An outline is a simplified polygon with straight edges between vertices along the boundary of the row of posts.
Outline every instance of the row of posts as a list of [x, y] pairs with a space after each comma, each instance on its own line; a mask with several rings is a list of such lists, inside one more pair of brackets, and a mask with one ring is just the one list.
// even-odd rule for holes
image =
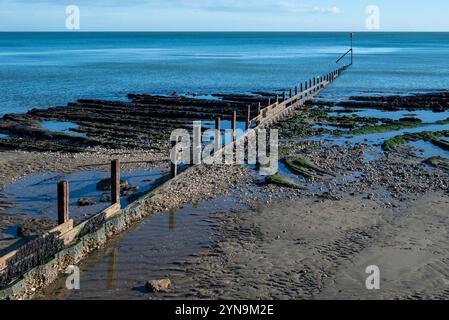
[[[331, 83], [340, 75], [344, 68], [340, 68], [330, 73], [329, 73], [322, 77], [314, 78], [301, 84], [293, 89], [290, 89], [289, 94], [290, 100], [300, 92], [300, 99], [315, 93], [324, 87], [324, 81]], [[69, 185], [68, 181], [63, 181], [57, 184], [58, 212], [58, 224], [60, 225], [69, 221]], [[113, 160], [111, 163], [111, 205], [120, 204], [120, 160]], [[178, 155], [176, 151], [171, 163], [171, 176], [176, 178], [178, 170]], [[246, 109], [245, 126], [246, 130], [250, 129], [252, 121], [251, 118], [251, 107], [249, 104]], [[232, 119], [233, 141], [234, 143], [236, 138], [235, 134], [237, 127], [237, 112], [233, 110]], [[215, 122], [215, 129], [217, 133], [216, 141], [218, 142], [221, 130], [221, 117], [216, 117]], [[257, 109], [257, 116], [262, 115], [261, 103], [259, 103]], [[303, 93], [304, 91], [308, 91], [310, 87], [314, 89], [311, 92]], [[286, 91], [283, 94], [283, 100], [286, 101]], [[271, 98], [268, 102], [268, 107], [271, 106]], [[279, 102], [279, 98], [277, 95], [276, 101], [277, 105]], [[200, 145], [200, 140], [197, 144], [195, 145]], [[317, 83], [321, 86], [316, 87]], [[201, 137], [200, 133], [197, 137]]]
[[[298, 91], [300, 94], [300, 99], [301, 99], [314, 94], [325, 86], [326, 81], [328, 85], [333, 82], [340, 75], [344, 68], [342, 67], [323, 76], [311, 79], [310, 80], [300, 84], [299, 89], [296, 85], [294, 89], [289, 89], [289, 97], [291, 100], [294, 96], [298, 96]], [[172, 142], [172, 149], [174, 152], [171, 156], [171, 177], [173, 178], [177, 176], [178, 172], [179, 152], [181, 151], [175, 148], [176, 142]], [[232, 121], [231, 123], [233, 143], [235, 142], [237, 125], [237, 112], [233, 110], [232, 117]], [[249, 104], [246, 109], [245, 126], [246, 130], [250, 129], [252, 121], [251, 118], [251, 107]], [[221, 126], [221, 117], [216, 117], [215, 122], [215, 126], [216, 136], [215, 141], [218, 142], [220, 138]], [[264, 109], [261, 109], [261, 103], [259, 103], [257, 110], [257, 117], [261, 116]], [[286, 101], [286, 92], [284, 91], [282, 95], [283, 101]], [[201, 142], [197, 142], [194, 144], [196, 148], [200, 147]], [[276, 105], [279, 104], [279, 96], [276, 96]], [[267, 108], [271, 106], [271, 99], [269, 99]], [[201, 135], [201, 131], [195, 135], [199, 138]], [[307, 91], [313, 88], [310, 92]], [[200, 126], [198, 130], [201, 130]], [[198, 154], [196, 151], [194, 154]]]
[[[58, 206], [57, 204], [58, 218], [58, 224], [60, 225], [65, 223], [70, 220], [69, 213], [69, 185], [68, 181], [63, 181], [58, 183], [57, 188], [57, 198]], [[111, 205], [120, 204], [120, 199], [120, 162], [119, 160], [113, 160], [111, 163]]]

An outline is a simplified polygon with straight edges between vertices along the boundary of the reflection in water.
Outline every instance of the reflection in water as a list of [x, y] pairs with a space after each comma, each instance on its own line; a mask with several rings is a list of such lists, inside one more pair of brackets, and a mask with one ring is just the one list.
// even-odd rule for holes
[[172, 210], [169, 211], [169, 230], [173, 230], [176, 229], [176, 211], [172, 209]]
[[111, 253], [109, 257], [108, 267], [107, 278], [107, 289], [115, 289], [116, 287], [116, 273], [117, 253], [117, 248], [114, 248]]

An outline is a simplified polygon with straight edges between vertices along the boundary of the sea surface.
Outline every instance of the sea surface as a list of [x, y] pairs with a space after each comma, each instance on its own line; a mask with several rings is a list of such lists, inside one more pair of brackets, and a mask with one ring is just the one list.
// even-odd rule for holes
[[[0, 33], [0, 114], [25, 112], [32, 108], [44, 108], [56, 105], [64, 105], [79, 98], [126, 99], [127, 93], [171, 94], [175, 92], [182, 94], [194, 93], [199, 94], [265, 91], [284, 89], [316, 76], [329, 72], [338, 66], [335, 61], [349, 48], [349, 37], [347, 33], [74, 33]], [[361, 95], [422, 92], [449, 88], [449, 33], [357, 33], [354, 37], [354, 66], [330, 88], [324, 94], [325, 98], [340, 99], [357, 94]]]

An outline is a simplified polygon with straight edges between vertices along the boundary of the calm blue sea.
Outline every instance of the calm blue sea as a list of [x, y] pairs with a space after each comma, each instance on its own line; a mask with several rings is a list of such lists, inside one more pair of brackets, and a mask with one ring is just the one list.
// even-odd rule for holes
[[[336, 68], [335, 60], [349, 47], [348, 34], [344, 33], [0, 33], [0, 114], [12, 112], [23, 112], [34, 107], [43, 108], [53, 105], [63, 105], [78, 98], [100, 98], [123, 99], [128, 92], [169, 94], [173, 92], [207, 94], [217, 92], [241, 92], [282, 89]], [[357, 33], [354, 40], [355, 54], [355, 65], [325, 93], [325, 98], [342, 98], [356, 94], [372, 94], [405, 93], [449, 88], [449, 33]]]

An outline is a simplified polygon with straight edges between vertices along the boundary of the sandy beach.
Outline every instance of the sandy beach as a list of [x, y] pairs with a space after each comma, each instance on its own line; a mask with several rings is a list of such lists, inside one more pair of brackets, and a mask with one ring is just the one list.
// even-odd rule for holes
[[[186, 297], [188, 293], [198, 298], [215, 299], [414, 299], [447, 299], [446, 285], [449, 269], [446, 263], [447, 255], [447, 229], [449, 196], [431, 192], [399, 209], [386, 209], [373, 200], [348, 197], [338, 201], [306, 199], [278, 202], [241, 215], [223, 215], [218, 222], [220, 237], [211, 250], [203, 252], [200, 256], [185, 263], [186, 273], [172, 279], [177, 285], [173, 292], [172, 298]], [[367, 290], [365, 286], [366, 275], [365, 270], [370, 264], [379, 266], [381, 274], [381, 290]]]

